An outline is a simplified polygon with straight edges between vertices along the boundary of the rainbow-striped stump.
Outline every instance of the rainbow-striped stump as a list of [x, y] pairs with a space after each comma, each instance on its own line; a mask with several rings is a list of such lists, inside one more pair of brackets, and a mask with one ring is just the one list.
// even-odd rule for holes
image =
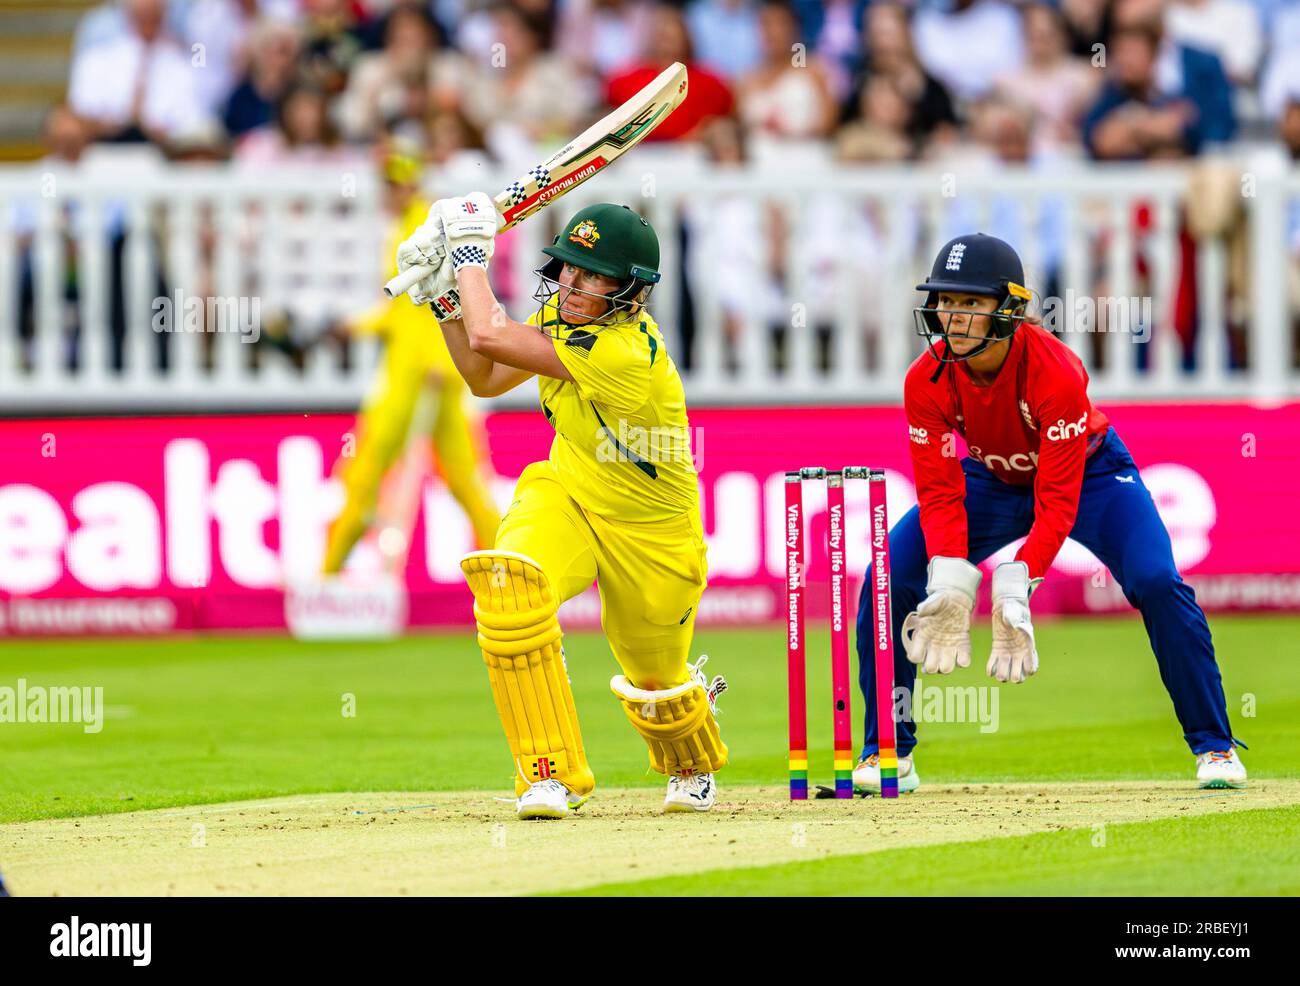
[[789, 757], [789, 776], [790, 796], [791, 800], [808, 800], [808, 763], [807, 752], [791, 750]]
[[853, 798], [853, 787], [852, 774], [854, 763], [853, 751], [844, 749], [836, 749], [834, 760], [835, 794], [836, 798]]
[[879, 752], [879, 758], [881, 797], [888, 798], [895, 798], [899, 797], [898, 778], [898, 762], [895, 750], [882, 748]]

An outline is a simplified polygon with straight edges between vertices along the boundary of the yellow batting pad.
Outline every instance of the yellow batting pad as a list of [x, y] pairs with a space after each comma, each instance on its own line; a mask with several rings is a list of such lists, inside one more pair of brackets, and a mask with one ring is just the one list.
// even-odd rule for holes
[[722, 741], [705, 686], [693, 681], [670, 689], [655, 691], [636, 688], [621, 674], [611, 679], [611, 689], [621, 701], [628, 719], [648, 744], [651, 765], [656, 772], [680, 776], [715, 772], [727, 763], [728, 749]]
[[583, 749], [578, 719], [563, 657], [556, 601], [545, 573], [528, 557], [501, 551], [480, 551], [464, 556], [460, 565], [475, 599], [474, 612], [478, 627], [478, 639], [488, 671], [492, 693], [516, 766], [516, 792], [521, 795], [531, 783], [550, 778], [558, 779], [577, 795], [589, 795], [596, 785]]

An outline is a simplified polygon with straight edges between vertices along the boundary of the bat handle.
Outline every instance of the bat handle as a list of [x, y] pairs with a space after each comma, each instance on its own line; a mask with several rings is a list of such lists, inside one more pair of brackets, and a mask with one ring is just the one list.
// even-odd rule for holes
[[416, 265], [395, 276], [384, 285], [384, 292], [387, 297], [394, 298], [404, 293], [417, 282], [435, 273], [437, 268], [426, 265]]

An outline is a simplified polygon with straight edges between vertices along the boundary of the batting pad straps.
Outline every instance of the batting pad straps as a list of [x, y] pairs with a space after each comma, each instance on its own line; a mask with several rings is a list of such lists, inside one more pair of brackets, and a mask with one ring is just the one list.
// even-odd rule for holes
[[531, 783], [552, 778], [560, 781], [576, 794], [587, 795], [594, 789], [594, 778], [586, 760], [576, 710], [564, 662], [556, 602], [544, 572], [528, 557], [497, 551], [482, 551], [466, 555], [460, 565], [475, 599], [474, 613], [478, 626], [478, 640], [489, 677], [492, 693], [516, 766], [516, 792], [521, 795]]
[[722, 741], [705, 686], [694, 681], [670, 689], [655, 691], [636, 688], [621, 674], [611, 679], [611, 689], [622, 703], [628, 719], [647, 742], [651, 766], [659, 773], [681, 776], [716, 772], [727, 763], [728, 750]]

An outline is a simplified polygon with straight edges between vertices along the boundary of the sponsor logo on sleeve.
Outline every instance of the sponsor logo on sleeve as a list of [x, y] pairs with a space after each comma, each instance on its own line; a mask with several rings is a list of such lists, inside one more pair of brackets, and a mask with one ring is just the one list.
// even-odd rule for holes
[[1053, 441], [1063, 441], [1073, 439], [1085, 433], [1088, 415], [1086, 411], [1076, 422], [1067, 422], [1062, 418], [1048, 428], [1045, 433], [1047, 439]]

